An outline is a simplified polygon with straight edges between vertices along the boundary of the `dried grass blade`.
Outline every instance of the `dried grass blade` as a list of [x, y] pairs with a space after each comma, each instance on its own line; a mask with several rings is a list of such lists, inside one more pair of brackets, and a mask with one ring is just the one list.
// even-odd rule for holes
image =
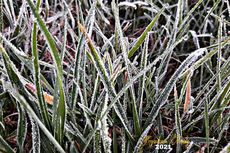
[[184, 113], [187, 112], [188, 109], [190, 104], [191, 94], [191, 82], [190, 77], [187, 83], [186, 90], [186, 94], [184, 104], [184, 108], [183, 106]]

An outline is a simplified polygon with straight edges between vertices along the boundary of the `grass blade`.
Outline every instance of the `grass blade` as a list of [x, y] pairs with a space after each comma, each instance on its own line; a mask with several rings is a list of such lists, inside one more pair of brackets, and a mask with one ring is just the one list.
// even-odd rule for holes
[[10, 148], [12, 147], [5, 141], [1, 135], [0, 136], [0, 151], [2, 151], [4, 153], [14, 153], [16, 152], [12, 149], [14, 148]]
[[20, 153], [23, 153], [24, 151], [24, 144], [26, 136], [27, 130], [27, 124], [26, 115], [24, 109], [21, 105], [22, 104], [17, 103], [17, 107], [19, 114], [18, 124], [17, 133], [17, 142], [19, 149]]
[[[51, 130], [51, 126], [46, 103], [45, 102], [42, 89], [41, 86], [40, 74], [39, 61], [38, 57], [37, 42], [37, 24], [38, 23], [34, 22], [32, 33], [32, 45], [31, 43], [32, 49], [32, 54], [34, 58], [33, 64], [34, 72], [34, 83], [36, 86], [36, 94], [38, 99], [40, 111], [44, 122], [46, 126], [49, 130]], [[41, 1], [39, 0], [37, 2], [36, 10], [39, 11], [39, 8]]]
[[209, 118], [208, 111], [209, 109], [208, 100], [206, 96], [205, 103], [205, 128], [206, 138], [207, 152], [209, 152], [210, 145], [209, 136], [209, 130], [210, 132], [209, 125]]
[[37, 105], [34, 100], [32, 100], [31, 96], [25, 88], [24, 83], [25, 85], [25, 81], [22, 77], [18, 71], [15, 66], [10, 59], [4, 48], [3, 48], [1, 44], [0, 45], [0, 53], [2, 53], [4, 62], [5, 70], [6, 68], [7, 74], [8, 76], [11, 81], [11, 82], [18, 90], [21, 95], [23, 95], [29, 104], [39, 117], [41, 117], [40, 114], [40, 113], [37, 108]]
[[190, 104], [191, 94], [191, 84], [190, 77], [187, 83], [186, 89], [186, 93], [184, 105], [184, 113], [187, 112], [188, 109]]
[[66, 107], [64, 90], [63, 85], [63, 71], [60, 57], [54, 40], [52, 36], [48, 30], [45, 24], [42, 20], [33, 4], [34, 3], [30, 0], [27, 0], [28, 3], [32, 11], [34, 16], [36, 19], [38, 24], [46, 39], [50, 49], [53, 60], [54, 58], [54, 62], [57, 72], [57, 79], [59, 90], [59, 100], [55, 116], [55, 128], [54, 126], [55, 132], [55, 137], [58, 141], [58, 142], [62, 143], [64, 135], [64, 128], [66, 116]]
[[160, 16], [163, 12], [165, 8], [162, 8], [159, 12], [153, 19], [150, 23], [146, 28], [145, 30], [141, 35], [133, 46], [128, 52], [128, 58], [131, 58], [134, 54], [144, 41], [149, 31], [151, 31], [151, 30], [156, 22], [157, 22]]
[[39, 127], [35, 120], [31, 117], [30, 118], [30, 119], [32, 127], [32, 145], [33, 153], [40, 153], [41, 142], [40, 133]]
[[177, 134], [176, 139], [177, 142], [176, 151], [179, 152], [181, 151], [181, 145], [180, 143], [182, 134], [181, 125], [180, 117], [179, 108], [180, 102], [178, 98], [178, 95], [177, 90], [175, 85], [174, 87], [174, 92], [175, 108], [175, 118], [176, 134]]
[[143, 152], [140, 150], [142, 150], [141, 146], [142, 146], [144, 139], [147, 135], [153, 124], [152, 122], [144, 131], [141, 135], [140, 138], [139, 138], [137, 143], [135, 147], [133, 152], [136, 153]]

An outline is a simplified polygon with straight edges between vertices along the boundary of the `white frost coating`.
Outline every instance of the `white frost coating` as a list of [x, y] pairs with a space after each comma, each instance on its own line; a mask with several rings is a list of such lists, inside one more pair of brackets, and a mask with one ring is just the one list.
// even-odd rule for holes
[[[111, 143], [112, 141], [110, 137], [109, 136], [109, 132], [108, 132], [109, 130], [107, 122], [107, 115], [105, 115], [101, 120], [101, 124], [99, 122], [100, 127], [101, 126], [101, 131], [100, 129], [103, 145], [106, 153], [111, 153]], [[108, 94], [106, 94], [105, 99], [105, 100], [102, 110], [102, 115], [107, 109], [108, 101], [109, 97]]]
[[207, 52], [207, 49], [205, 48], [201, 48], [199, 49], [198, 49], [192, 53], [191, 54], [190, 56], [196, 56], [197, 58], [202, 55], [203, 55], [206, 50]]
[[149, 4], [145, 2], [140, 1], [137, 1], [133, 2], [134, 4], [142, 6], [140, 5], [143, 5], [148, 6]]
[[228, 143], [228, 145], [219, 153], [229, 153], [230, 147], [230, 143]]
[[[191, 61], [188, 61], [191, 63], [187, 66], [192, 65], [196, 60], [197, 62], [197, 59], [205, 53], [207, 53], [207, 49], [205, 48], [200, 48], [194, 51], [194, 52], [190, 54], [188, 58], [190, 58]], [[189, 68], [191, 75], [192, 76], [194, 71], [194, 67], [192, 66]], [[184, 73], [183, 73], [182, 74], [181, 73], [179, 77], [180, 79], [182, 75], [183, 77]]]
[[196, 61], [199, 57], [200, 56], [204, 53], [206, 49], [202, 48], [200, 49], [199, 49], [190, 54], [181, 64], [179, 67], [174, 73], [161, 93], [159, 97], [155, 102], [156, 106], [154, 106], [150, 112], [150, 113], [145, 123], [144, 127], [147, 127], [149, 123], [154, 121], [161, 108], [166, 102], [170, 93], [172, 90], [176, 82], [183, 72], [184, 71]]
[[196, 60], [206, 52], [204, 51], [208, 51], [207, 50], [206, 48], [201, 48], [199, 49], [198, 49], [192, 53], [190, 54], [188, 58], [189, 58], [192, 60], [188, 62], [190, 62], [190, 66], [191, 65], [196, 61], [198, 61]]
[[117, 5], [120, 7], [121, 6], [125, 6], [134, 7], [132, 8], [137, 9], [136, 5], [130, 2], [121, 2]]
[[40, 139], [40, 135], [39, 128], [37, 124], [32, 117], [30, 117], [32, 128], [32, 141], [33, 153], [40, 153], [40, 147], [41, 149], [40, 144], [41, 144]]

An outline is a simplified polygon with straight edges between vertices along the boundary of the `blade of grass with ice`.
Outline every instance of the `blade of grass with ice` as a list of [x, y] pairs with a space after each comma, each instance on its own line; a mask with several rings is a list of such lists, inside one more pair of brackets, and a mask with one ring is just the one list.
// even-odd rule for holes
[[209, 152], [209, 148], [210, 144], [209, 139], [209, 130], [210, 132], [209, 125], [209, 117], [208, 113], [209, 109], [208, 101], [208, 97], [206, 97], [205, 100], [205, 112], [204, 110], [205, 114], [204, 117], [205, 115], [205, 130], [206, 138], [207, 152]]
[[35, 120], [31, 117], [30, 118], [32, 129], [32, 145], [33, 153], [40, 153], [41, 147], [41, 143], [40, 130], [38, 125]]
[[[51, 126], [46, 103], [45, 102], [42, 89], [41, 87], [41, 83], [40, 76], [41, 76], [39, 64], [37, 45], [37, 25], [36, 20], [33, 25], [32, 36], [31, 47], [32, 45], [32, 54], [34, 58], [33, 62], [34, 76], [34, 83], [36, 87], [36, 92], [38, 100], [40, 111], [44, 122], [46, 126], [49, 130], [51, 130]], [[41, 2], [40, 0], [37, 1], [36, 10], [39, 11], [39, 7]]]
[[58, 142], [62, 143], [64, 135], [64, 128], [66, 117], [66, 107], [64, 90], [63, 85], [63, 71], [61, 61], [54, 39], [48, 30], [45, 24], [38, 13], [31, 0], [27, 0], [28, 3], [32, 11], [34, 16], [36, 19], [38, 24], [46, 39], [48, 45], [50, 49], [53, 60], [54, 58], [54, 62], [57, 72], [57, 80], [59, 88], [59, 100], [56, 112], [54, 122], [55, 120], [55, 127], [54, 125], [55, 133], [55, 138], [56, 138]]

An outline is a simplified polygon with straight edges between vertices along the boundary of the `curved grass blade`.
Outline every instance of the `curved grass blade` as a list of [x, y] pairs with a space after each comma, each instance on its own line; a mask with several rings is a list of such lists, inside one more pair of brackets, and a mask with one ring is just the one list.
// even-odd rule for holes
[[45, 24], [39, 15], [33, 4], [33, 3], [31, 0], [27, 0], [28, 3], [32, 11], [34, 16], [37, 20], [37, 22], [46, 39], [48, 45], [50, 49], [53, 60], [54, 58], [54, 62], [57, 72], [57, 80], [59, 92], [59, 101], [57, 106], [57, 110], [55, 112], [55, 120], [54, 118], [55, 124], [54, 128], [55, 132], [55, 138], [56, 138], [58, 142], [62, 143], [64, 135], [64, 126], [66, 118], [66, 108], [65, 97], [62, 79], [63, 79], [63, 71], [60, 57], [54, 40], [52, 36], [48, 30]]
[[[8, 55], [0, 43], [0, 53], [2, 53], [4, 61], [4, 64], [7, 71], [9, 77], [11, 81], [11, 87], [9, 91], [10, 94], [22, 104], [24, 108], [27, 112], [30, 116], [31, 115], [38, 124], [41, 129], [51, 142], [52, 142], [59, 152], [65, 153], [64, 149], [63, 149], [47, 128], [44, 125], [40, 119], [41, 117], [38, 110], [36, 104], [35, 106], [35, 101], [31, 101], [29, 98], [29, 96], [19, 77], [20, 77], [20, 75], [17, 71], [17, 70], [12, 63], [12, 61], [10, 61], [10, 59]], [[35, 108], [33, 108], [29, 105], [31, 105]], [[38, 115], [36, 114], [37, 113], [38, 113]], [[35, 112], [36, 111], [36, 113]]]
[[[193, 70], [196, 70], [197, 69], [207, 61], [218, 52], [218, 48], [216, 48], [212, 50], [200, 59], [193, 64], [192, 66]], [[225, 40], [221, 42], [221, 44], [222, 48], [230, 43], [230, 36], [228, 36]], [[188, 73], [189, 69], [187, 70], [184, 72], [183, 72], [182, 76]], [[214, 47], [219, 45], [217, 44], [213, 45], [209, 47]], [[199, 48], [201, 49], [205, 49], [205, 51], [208, 47], [206, 48]]]
[[[18, 74], [14, 71], [17, 71], [17, 69], [13, 67], [13, 65], [10, 60], [9, 57], [3, 47], [0, 44], [0, 52], [2, 53], [5, 64], [9, 77], [11, 80], [11, 87], [9, 91], [10, 94], [23, 105], [24, 109], [26, 110], [29, 115], [31, 115], [38, 124], [41, 129], [48, 138], [54, 145], [57, 149], [58, 151], [63, 153], [65, 152], [58, 142], [55, 139], [50, 132], [44, 125], [41, 120], [40, 121], [41, 116], [39, 116], [34, 112], [38, 109], [33, 110], [30, 105], [31, 102], [29, 98], [28, 100], [28, 95], [25, 95], [25, 92], [27, 92], [24, 88], [24, 87], [20, 81]], [[20, 92], [22, 87], [24, 89], [22, 93], [22, 95]], [[38, 107], [33, 105], [31, 106], [34, 106], [36, 108]], [[17, 86], [21, 85], [20, 88]], [[35, 102], [32, 103], [35, 104]]]
[[[25, 53], [16, 48], [13, 44], [2, 35], [2, 33], [0, 33], [0, 37], [4, 42], [6, 45], [10, 47], [13, 52], [12, 53], [19, 58], [22, 63], [24, 63], [27, 68], [31, 71], [33, 71], [33, 65], [32, 58], [28, 57]], [[41, 73], [41, 80], [46, 87], [49, 91], [49, 92], [54, 93], [54, 91], [52, 87], [44, 77]], [[40, 64], [44, 64], [42, 63], [44, 62], [40, 61], [39, 60]]]
[[[38, 57], [37, 42], [37, 24], [38, 23], [34, 22], [32, 33], [32, 39], [31, 43], [32, 49], [32, 54], [34, 58], [33, 62], [34, 76], [34, 83], [36, 86], [36, 93], [38, 100], [40, 110], [42, 117], [43, 120], [46, 126], [49, 130], [51, 130], [51, 126], [46, 103], [45, 102], [42, 89], [41, 87], [40, 72], [39, 61]], [[41, 1], [39, 0], [37, 2], [36, 10], [39, 11], [39, 8]]]
[[110, 110], [116, 102], [126, 91], [132, 84], [142, 76], [153, 68], [153, 71], [155, 71], [155, 67], [153, 67], [157, 65], [156, 64], [160, 61], [161, 57], [159, 57], [156, 59], [144, 69], [137, 74], [137, 75], [130, 79], [130, 80], [119, 92], [116, 97], [112, 100], [110, 104], [107, 108], [105, 112], [102, 114], [100, 119], [102, 118], [109, 113]]

